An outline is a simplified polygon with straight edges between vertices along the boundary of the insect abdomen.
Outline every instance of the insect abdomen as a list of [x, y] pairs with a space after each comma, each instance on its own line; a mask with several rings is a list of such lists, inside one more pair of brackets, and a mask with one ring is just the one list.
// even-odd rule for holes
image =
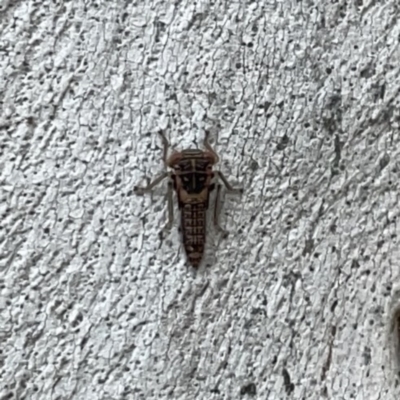
[[181, 224], [184, 248], [190, 263], [195, 267], [199, 265], [202, 259], [204, 253], [206, 228], [206, 204], [202, 202], [194, 203], [183, 204], [181, 210]]

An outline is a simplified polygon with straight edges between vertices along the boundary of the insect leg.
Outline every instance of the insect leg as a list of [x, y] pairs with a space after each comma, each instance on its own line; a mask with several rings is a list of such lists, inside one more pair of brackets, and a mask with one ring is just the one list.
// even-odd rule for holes
[[157, 177], [154, 181], [149, 183], [146, 187], [141, 187], [135, 186], [134, 189], [135, 193], [139, 194], [139, 195], [150, 191], [158, 184], [163, 180], [168, 177], [169, 173], [167, 172], [166, 172], [161, 175], [162, 176]]
[[159, 135], [161, 136], [163, 143], [163, 160], [165, 164], [166, 165], [167, 165], [168, 151], [169, 143], [163, 131], [159, 131]]
[[172, 182], [168, 182], [167, 202], [168, 204], [168, 221], [167, 223], [160, 233], [160, 236], [163, 236], [164, 233], [170, 230], [173, 224], [174, 215], [173, 210], [173, 184]]
[[217, 191], [215, 203], [214, 212], [214, 225], [216, 229], [222, 233], [225, 238], [228, 234], [228, 232], [221, 227], [219, 223], [219, 218], [221, 211], [220, 201], [221, 195], [221, 187], [222, 187], [219, 183], [217, 186]]
[[208, 140], [210, 132], [206, 131], [204, 141], [204, 147], [215, 156], [215, 163], [218, 163], [219, 161], [219, 157], [215, 151], [211, 146]]
[[243, 189], [241, 188], [233, 188], [224, 175], [220, 171], [216, 171], [215, 173], [222, 181], [226, 187], [228, 193], [243, 193]]

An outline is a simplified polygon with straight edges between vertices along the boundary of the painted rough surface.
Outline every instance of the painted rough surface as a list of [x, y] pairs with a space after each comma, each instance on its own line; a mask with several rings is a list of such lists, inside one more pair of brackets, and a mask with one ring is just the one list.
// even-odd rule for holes
[[[0, 345], [0, 399], [106, 399], [398, 399], [395, 338], [390, 323], [399, 300], [400, 256], [398, 243], [400, 82], [399, 65], [400, 10], [397, 1], [211, 1], [6, 1], [0, 1]], [[157, 234], [166, 221], [165, 183], [148, 196], [136, 197], [131, 189], [163, 171], [158, 130], [164, 128], [174, 149], [200, 145], [206, 128], [214, 133], [214, 144], [222, 159], [219, 167], [232, 184], [245, 186], [243, 197], [226, 196], [221, 224], [231, 233], [225, 241], [210, 228], [206, 261], [197, 272], [187, 267], [176, 226], [162, 241]]]

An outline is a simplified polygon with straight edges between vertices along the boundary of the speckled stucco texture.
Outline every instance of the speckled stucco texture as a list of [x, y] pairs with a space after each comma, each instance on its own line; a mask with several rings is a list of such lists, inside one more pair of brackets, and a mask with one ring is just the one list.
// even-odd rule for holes
[[[59, 400], [219, 399], [398, 400], [396, 332], [390, 322], [399, 303], [400, 256], [398, 242], [399, 188], [400, 14], [398, 1], [290, 1], [85, 1], [0, 1], [0, 399]], [[148, 195], [137, 197], [132, 189], [164, 171], [159, 130], [164, 129], [173, 149], [201, 146], [205, 130], [212, 132], [212, 143], [221, 157], [218, 167], [233, 185], [245, 187], [243, 196], [225, 195], [221, 223], [231, 234], [223, 240], [210, 223], [205, 263], [195, 272], [187, 265], [178, 230], [178, 215], [172, 230], [162, 241], [157, 234], [166, 221], [165, 182]]]

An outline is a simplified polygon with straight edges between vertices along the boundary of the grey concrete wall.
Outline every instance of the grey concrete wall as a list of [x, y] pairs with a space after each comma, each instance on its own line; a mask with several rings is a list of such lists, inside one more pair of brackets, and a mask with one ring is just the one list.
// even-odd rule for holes
[[[398, 399], [396, 331], [400, 264], [398, 243], [399, 187], [400, 14], [397, 1], [195, 1], [10, 1], [0, 1], [0, 399], [60, 400], [213, 399]], [[196, 272], [187, 266], [176, 225], [163, 241], [157, 236], [166, 219], [165, 183], [148, 196], [135, 197], [132, 187], [163, 171], [158, 130], [164, 128], [174, 149], [200, 145], [206, 129], [213, 133], [213, 142], [222, 159], [219, 167], [233, 184], [245, 186], [243, 197], [225, 196], [222, 224], [231, 233], [224, 241], [210, 226], [206, 262]]]

